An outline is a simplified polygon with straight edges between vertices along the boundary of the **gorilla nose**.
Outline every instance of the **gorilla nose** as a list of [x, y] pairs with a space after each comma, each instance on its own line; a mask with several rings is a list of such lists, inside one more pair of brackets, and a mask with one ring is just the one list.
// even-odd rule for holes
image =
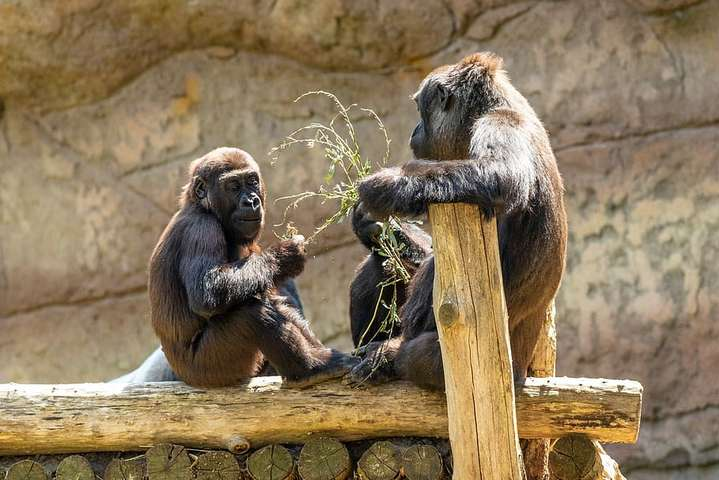
[[240, 205], [241, 207], [249, 209], [256, 210], [260, 207], [260, 199], [255, 194], [250, 196], [244, 196], [241, 198]]
[[262, 207], [260, 199], [257, 195], [242, 195], [235, 213], [237, 219], [244, 221], [256, 221], [262, 218]]

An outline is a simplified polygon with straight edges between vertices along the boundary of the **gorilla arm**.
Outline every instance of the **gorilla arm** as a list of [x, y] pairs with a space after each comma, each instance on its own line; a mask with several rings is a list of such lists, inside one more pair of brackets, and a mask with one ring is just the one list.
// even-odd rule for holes
[[477, 121], [470, 148], [470, 159], [441, 161], [421, 160], [411, 160], [401, 167], [384, 169], [366, 178], [359, 186], [360, 198], [370, 212], [379, 216], [394, 214], [414, 216], [426, 213], [430, 203], [446, 203], [465, 202], [478, 204], [486, 215], [492, 215], [494, 208], [507, 214], [528, 206], [530, 193], [537, 178], [536, 166], [531, 154], [531, 138], [513, 111], [495, 111]]
[[150, 295], [161, 299], [153, 316], [154, 325], [173, 370], [188, 384], [198, 386], [224, 386], [231, 385], [258, 372], [265, 357], [284, 377], [313, 382], [343, 373], [356, 361], [322, 346], [312, 335], [300, 313], [274, 293], [276, 282], [298, 274], [305, 263], [300, 239], [282, 242], [279, 246], [234, 262], [226, 263], [226, 245], [220, 223], [210, 216], [194, 214], [188, 219], [187, 228], [175, 230], [182, 240], [179, 250], [179, 286], [186, 293], [187, 307], [181, 308], [159, 289]]
[[179, 273], [187, 293], [190, 309], [199, 316], [207, 318], [224, 312], [254, 295], [265, 291], [300, 273], [305, 262], [299, 258], [301, 248], [297, 241], [287, 241], [262, 253], [251, 253], [248, 257], [227, 264], [227, 244], [219, 222], [209, 215], [199, 215], [184, 234], [180, 254]]

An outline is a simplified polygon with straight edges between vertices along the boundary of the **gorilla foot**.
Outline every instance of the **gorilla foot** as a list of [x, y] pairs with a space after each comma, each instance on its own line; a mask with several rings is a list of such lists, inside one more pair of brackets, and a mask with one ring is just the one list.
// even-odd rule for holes
[[351, 370], [348, 374], [343, 377], [342, 384], [355, 388], [368, 385], [376, 385], [386, 383], [396, 378], [391, 365], [385, 358], [369, 357], [363, 360]]
[[360, 361], [359, 358], [350, 356], [342, 353], [333, 351], [329, 360], [323, 365], [312, 370], [308, 375], [304, 376], [288, 378], [283, 376], [283, 386], [290, 388], [296, 388], [301, 389], [305, 388], [334, 379], [342, 377], [352, 370]]
[[385, 347], [385, 341], [373, 341], [362, 346], [358, 347], [354, 350], [352, 354], [356, 357], [363, 358], [373, 358], [380, 354]]

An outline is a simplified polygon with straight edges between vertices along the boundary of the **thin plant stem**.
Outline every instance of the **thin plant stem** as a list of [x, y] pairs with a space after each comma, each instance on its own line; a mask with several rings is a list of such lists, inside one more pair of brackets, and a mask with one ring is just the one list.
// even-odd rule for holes
[[[372, 173], [373, 163], [363, 156], [351, 115], [356, 109], [374, 121], [385, 142], [385, 151], [381, 161], [374, 164], [380, 168], [386, 165], [390, 156], [390, 138], [383, 122], [373, 110], [353, 104], [345, 106], [333, 93], [321, 91], [306, 92], [294, 100], [298, 102], [310, 96], [321, 96], [329, 98], [337, 112], [328, 123], [312, 122], [293, 131], [269, 152], [274, 164], [287, 150], [298, 146], [310, 149], [321, 148], [328, 163], [328, 169], [322, 184], [315, 191], [306, 191], [279, 198], [278, 202], [289, 201], [284, 213], [284, 223], [288, 227], [283, 239], [295, 234], [297, 230], [292, 223], [287, 221], [291, 211], [307, 200], [319, 200], [321, 204], [331, 201], [337, 203], [337, 210], [321, 222], [306, 241], [311, 242], [329, 226], [340, 223], [348, 217], [359, 200], [358, 186], [362, 179]], [[399, 325], [398, 286], [409, 282], [410, 276], [402, 260], [402, 251], [406, 246], [397, 240], [395, 233], [400, 227], [399, 221], [391, 216], [383, 225], [373, 251], [383, 258], [383, 267], [387, 275], [377, 286], [379, 294], [371, 319], [359, 341], [359, 347], [374, 340], [380, 332], [385, 332], [391, 337]], [[373, 336], [365, 342], [365, 337], [379, 319], [380, 307], [384, 307], [386, 312]], [[383, 302], [382, 297], [387, 288], [392, 288], [390, 304]], [[341, 178], [335, 177], [338, 171], [342, 173]]]

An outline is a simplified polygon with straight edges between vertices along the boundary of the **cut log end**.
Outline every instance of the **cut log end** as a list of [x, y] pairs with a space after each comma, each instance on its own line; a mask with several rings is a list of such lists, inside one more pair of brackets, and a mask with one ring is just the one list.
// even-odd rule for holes
[[[199, 456], [195, 464], [195, 480], [238, 480], [240, 476], [240, 468], [235, 456], [228, 452], [209, 452]], [[279, 477], [273, 477], [279, 480], [283, 480]]]
[[591, 440], [583, 436], [573, 435], [558, 440], [554, 445], [550, 455], [550, 469], [553, 480], [593, 480], [592, 472], [594, 471], [598, 460], [594, 446]]
[[23, 460], [12, 465], [8, 470], [5, 477], [5, 480], [47, 480], [47, 474], [41, 464], [31, 460]]
[[248, 471], [253, 480], [289, 480], [293, 478], [294, 466], [293, 457], [287, 449], [280, 445], [269, 445], [251, 454], [248, 459], [247, 464]]
[[177, 445], [163, 444], [152, 447], [145, 454], [147, 465], [147, 476], [149, 480], [193, 480], [193, 474], [191, 466], [191, 461], [185, 448]]
[[298, 465], [299, 474], [303, 480], [346, 480], [350, 474], [352, 466], [349, 454], [345, 446], [336, 439], [324, 437], [317, 437], [309, 440], [304, 446], [301, 451]]
[[95, 480], [95, 476], [92, 467], [87, 459], [80, 455], [73, 455], [65, 458], [58, 465], [55, 476], [56, 480]]
[[443, 474], [443, 465], [441, 457], [437, 449], [429, 445], [413, 445], [404, 452], [402, 460], [403, 466], [403, 472], [408, 480], [438, 480], [442, 478]]
[[599, 443], [582, 435], [570, 435], [559, 440], [555, 443], [549, 457], [550, 480], [625, 480], [616, 462], [609, 457]]
[[106, 480], [144, 480], [144, 462], [140, 458], [128, 460], [114, 459], [107, 465], [103, 478]]
[[357, 474], [361, 480], [394, 480], [399, 477], [401, 470], [401, 457], [399, 448], [392, 443], [387, 441], [381, 441], [375, 443], [368, 449], [364, 453], [357, 464]]

